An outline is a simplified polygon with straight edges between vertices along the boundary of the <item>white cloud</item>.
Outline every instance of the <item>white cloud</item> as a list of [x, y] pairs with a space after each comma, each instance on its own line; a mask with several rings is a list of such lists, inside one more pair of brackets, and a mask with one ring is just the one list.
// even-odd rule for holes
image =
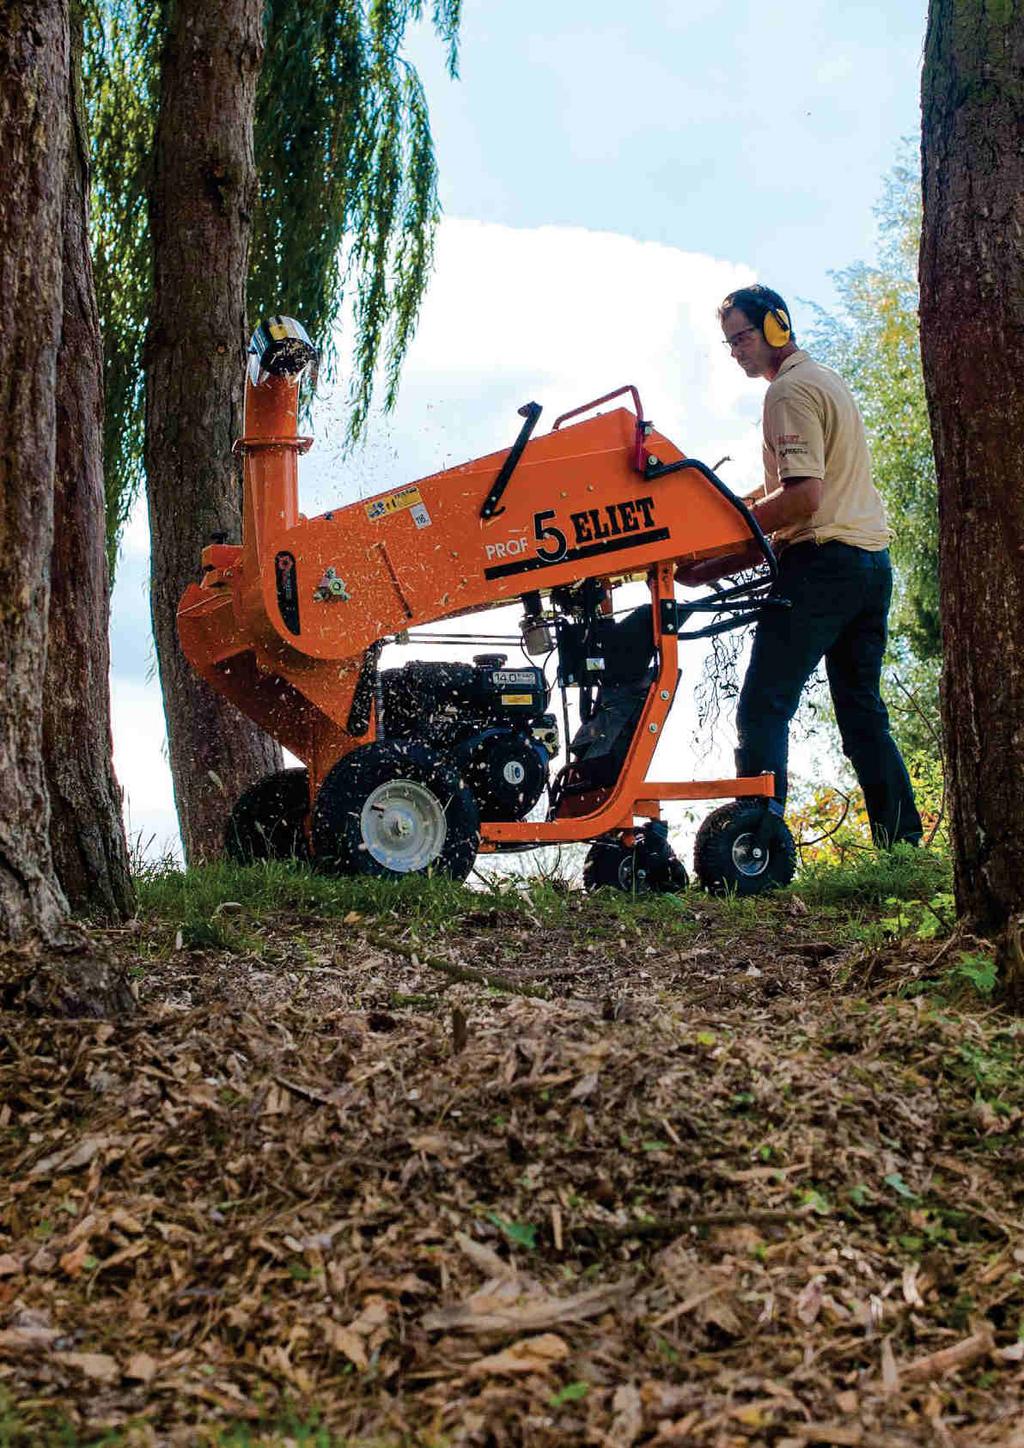
[[[727, 453], [735, 460], [722, 471], [737, 492], [758, 482], [760, 388], [752, 387], [720, 344], [715, 307], [729, 290], [751, 279], [750, 267], [610, 233], [551, 226], [528, 230], [451, 218], [440, 226], [436, 268], [406, 364], [398, 405], [391, 417], [374, 416], [366, 444], [346, 457], [342, 446], [346, 413], [344, 381], [323, 393], [314, 411], [315, 447], [301, 466], [300, 493], [302, 510], [311, 515], [510, 444], [521, 424], [515, 410], [527, 399], [544, 404], [541, 431], [561, 412], [628, 382], [638, 385], [647, 417], [684, 450], [711, 463]], [[119, 665], [117, 636], [149, 626], [140, 615], [136, 588], [115, 589], [113, 704], [116, 763], [130, 805], [132, 830], [155, 835], [160, 849], [175, 826], [158, 683], [126, 675]], [[653, 771], [661, 778], [728, 771], [730, 740], [726, 731], [711, 756], [695, 769], [688, 744], [693, 722], [690, 700], [699, 654], [683, 655], [684, 677], [674, 715]], [[144, 504], [140, 504], [126, 540], [126, 552], [135, 556], [148, 546]], [[493, 614], [487, 631], [503, 629]]]

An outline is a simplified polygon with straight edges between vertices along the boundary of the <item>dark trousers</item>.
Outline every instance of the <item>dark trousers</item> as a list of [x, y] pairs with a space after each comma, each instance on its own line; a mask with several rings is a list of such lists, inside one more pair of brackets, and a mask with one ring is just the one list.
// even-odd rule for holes
[[862, 788], [874, 840], [883, 847], [903, 840], [920, 842], [922, 827], [907, 770], [890, 732], [888, 714], [879, 692], [892, 588], [891, 562], [887, 551], [871, 552], [840, 542], [794, 544], [781, 554], [776, 596], [790, 600], [791, 608], [767, 610], [756, 627], [750, 662], [741, 691], [737, 711], [737, 774], [746, 775], [774, 771], [777, 798], [784, 806], [787, 793], [788, 730], [806, 683], [823, 657], [843, 747]]

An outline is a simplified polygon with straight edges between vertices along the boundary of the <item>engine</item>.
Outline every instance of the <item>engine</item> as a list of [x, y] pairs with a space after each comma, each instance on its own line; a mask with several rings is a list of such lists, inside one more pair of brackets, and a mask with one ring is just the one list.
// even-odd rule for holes
[[542, 669], [532, 666], [508, 668], [505, 654], [476, 655], [472, 664], [416, 660], [380, 675], [384, 736], [394, 738], [419, 738], [453, 758], [474, 794], [482, 819], [523, 819], [534, 806], [547, 786], [550, 761], [559, 749], [555, 716], [546, 712], [550, 693]]

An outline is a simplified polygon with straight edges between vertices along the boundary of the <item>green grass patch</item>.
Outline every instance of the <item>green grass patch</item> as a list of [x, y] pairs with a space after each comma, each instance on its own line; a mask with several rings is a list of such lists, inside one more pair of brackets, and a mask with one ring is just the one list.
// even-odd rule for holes
[[485, 889], [472, 889], [442, 876], [411, 876], [399, 880], [330, 876], [296, 863], [264, 862], [248, 866], [222, 861], [189, 869], [167, 862], [141, 870], [136, 879], [140, 916], [175, 926], [181, 933], [181, 945], [194, 948], [251, 949], [255, 944], [250, 932], [253, 923], [274, 917], [303, 917], [318, 921], [356, 915], [385, 929], [398, 926], [425, 940], [449, 930], [505, 925], [570, 927], [584, 937], [602, 938], [654, 925], [670, 932], [694, 930], [694, 901], [706, 902], [697, 894], [634, 897], [609, 889], [589, 897], [545, 876], [532, 880], [524, 876], [490, 880]]
[[860, 906], [885, 909], [887, 905], [902, 902], [930, 902], [941, 896], [952, 897], [952, 865], [944, 855], [933, 850], [900, 845], [890, 851], [867, 849], [854, 860], [841, 864], [809, 864], [804, 866], [793, 889], [810, 906], [850, 908]]

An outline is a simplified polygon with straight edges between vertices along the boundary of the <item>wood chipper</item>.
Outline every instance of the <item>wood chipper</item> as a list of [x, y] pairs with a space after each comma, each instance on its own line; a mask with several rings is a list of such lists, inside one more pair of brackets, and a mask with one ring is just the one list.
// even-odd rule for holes
[[[782, 602], [767, 596], [777, 572], [772, 550], [748, 509], [707, 466], [685, 455], [644, 418], [636, 387], [628, 385], [561, 416], [546, 435], [535, 435], [541, 406], [527, 403], [512, 447], [312, 518], [298, 511], [297, 459], [312, 443], [297, 431], [300, 383], [317, 355], [300, 323], [278, 316], [260, 325], [251, 343], [245, 405], [241, 544], [216, 539], [202, 551], [202, 581], [185, 590], [177, 615], [183, 651], [201, 676], [303, 762], [246, 790], [228, 820], [227, 848], [238, 860], [297, 856], [342, 873], [394, 876], [439, 871], [465, 879], [478, 855], [590, 841], [583, 881], [634, 891], [679, 889], [688, 877], [668, 846], [661, 806], [668, 800], [729, 799], [700, 826], [695, 853], [696, 876], [708, 888], [753, 893], [789, 881], [796, 865], [793, 841], [772, 798], [773, 776], [666, 782], [646, 779], [678, 686], [678, 643], [733, 629]], [[466, 663], [414, 660], [396, 669], [380, 667], [387, 642], [495, 644], [495, 635], [480, 636], [479, 614], [510, 605], [520, 609], [516, 654], [489, 651]], [[695, 601], [674, 598], [677, 564], [737, 550], [754, 537], [764, 558], [760, 574]], [[615, 609], [616, 586], [646, 578], [650, 602], [627, 611]], [[569, 690], [578, 697], [578, 728], [570, 730]], [[562, 698], [561, 720], [549, 707], [555, 687]], [[450, 620], [455, 633], [423, 629]]]

